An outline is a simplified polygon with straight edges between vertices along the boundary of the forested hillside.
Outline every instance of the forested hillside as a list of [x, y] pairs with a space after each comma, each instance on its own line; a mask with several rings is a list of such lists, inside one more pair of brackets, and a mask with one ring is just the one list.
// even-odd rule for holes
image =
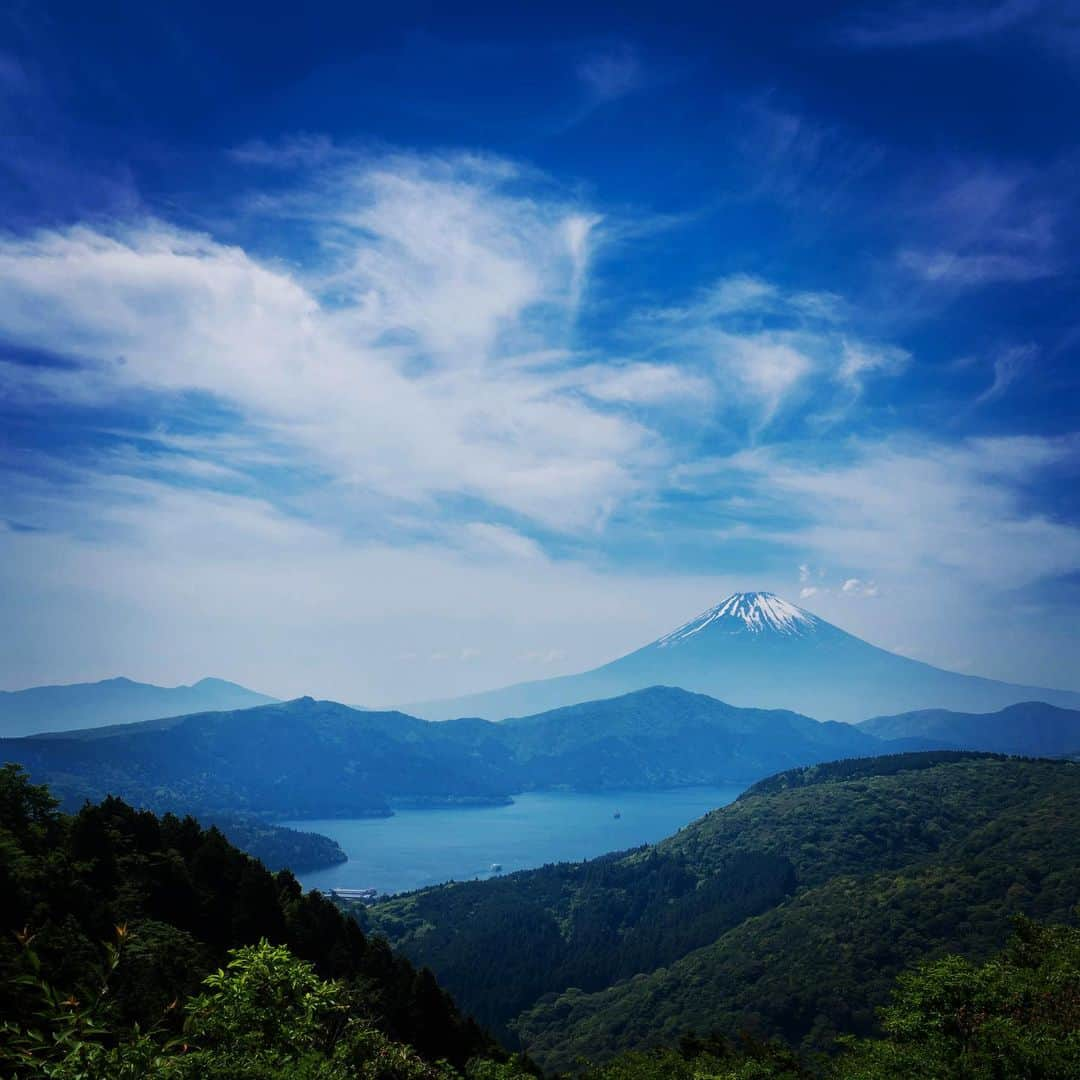
[[[165, 1023], [178, 1033], [181, 1019], [170, 1010], [170, 1003], [196, 992], [202, 980], [226, 960], [227, 950], [265, 940], [287, 946], [296, 957], [313, 963], [315, 974], [363, 991], [366, 1008], [384, 1035], [407, 1042], [430, 1060], [444, 1058], [459, 1064], [497, 1048], [475, 1023], [463, 1016], [427, 971], [418, 971], [383, 942], [369, 937], [318, 893], [305, 895], [289, 871], [273, 874], [228, 843], [217, 829], [204, 830], [192, 819], [138, 812], [116, 800], [85, 807], [73, 816], [58, 813], [46, 789], [29, 785], [16, 766], [0, 768], [0, 1018], [15, 1025], [33, 1025], [40, 1004], [19, 979], [31, 973], [83, 1001], [93, 1001], [118, 926], [129, 940], [111, 981], [110, 1019], [119, 1025], [138, 1023], [144, 1030]], [[23, 944], [31, 939], [35, 966], [28, 968]]]
[[272, 871], [287, 869], [295, 872], [347, 862], [347, 856], [337, 842], [320, 834], [272, 824], [250, 815], [220, 813], [201, 819], [201, 824], [218, 828], [232, 844], [256, 858]]
[[512, 1030], [546, 1067], [567, 1067], [580, 1056], [603, 1058], [627, 1047], [676, 1042], [682, 1034], [718, 1031], [733, 1035], [744, 1029], [809, 1046], [827, 1046], [838, 1031], [868, 1034], [898, 972], [915, 960], [955, 949], [977, 958], [1002, 945], [1014, 914], [1068, 920], [1080, 894], [1080, 768], [1072, 764], [966, 755], [911, 755], [806, 771], [801, 781], [746, 796], [653, 847], [586, 863], [548, 867], [489, 882], [455, 884], [396, 898], [367, 911], [368, 924], [432, 969], [461, 1005], [506, 1034]]

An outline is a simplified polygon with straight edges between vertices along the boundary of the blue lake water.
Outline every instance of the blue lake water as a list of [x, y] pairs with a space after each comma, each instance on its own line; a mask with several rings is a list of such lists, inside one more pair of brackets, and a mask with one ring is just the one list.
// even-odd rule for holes
[[453, 880], [468, 880], [493, 876], [492, 864], [500, 864], [502, 873], [540, 866], [550, 862], [580, 860], [662, 839], [712, 809], [735, 800], [742, 787], [692, 787], [666, 791], [600, 793], [546, 792], [521, 794], [508, 806], [441, 809], [399, 810], [390, 818], [304, 820], [284, 822], [290, 827], [320, 833], [336, 840], [349, 857], [348, 863], [299, 875], [304, 888], [374, 888], [383, 893], [401, 892]]

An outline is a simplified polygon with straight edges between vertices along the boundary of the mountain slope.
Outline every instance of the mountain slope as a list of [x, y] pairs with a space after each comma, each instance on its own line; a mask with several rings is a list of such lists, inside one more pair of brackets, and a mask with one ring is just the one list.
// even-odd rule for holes
[[993, 713], [965, 713], [940, 709], [924, 710], [897, 715], [872, 717], [856, 726], [861, 731], [889, 740], [912, 738], [935, 740], [958, 747], [1035, 756], [1060, 756], [1080, 752], [1080, 711], [1060, 708], [1040, 701], [1029, 701], [1010, 706]]
[[551, 866], [483, 882], [453, 884], [394, 898], [366, 911], [367, 924], [435, 973], [461, 1004], [499, 1030], [516, 1029], [528, 1051], [548, 1069], [568, 1068], [579, 1054], [601, 1059], [628, 1048], [674, 1042], [684, 1033], [751, 1031], [824, 1046], [835, 1029], [867, 1033], [896, 973], [914, 960], [953, 949], [978, 957], [1001, 945], [1014, 912], [1068, 920], [1080, 889], [1080, 764], [1022, 761], [956, 752], [907, 755], [808, 768], [798, 784], [747, 794], [650, 848], [582, 863]]
[[65, 731], [111, 724], [122, 724], [191, 713], [246, 708], [273, 702], [273, 698], [220, 679], [206, 678], [194, 684], [168, 688], [141, 683], [120, 677], [92, 683], [34, 687], [18, 691], [0, 691], [0, 737], [14, 737], [50, 731]]
[[1080, 708], [1080, 693], [1019, 686], [951, 672], [882, 650], [769, 593], [736, 593], [671, 633], [646, 646], [601, 667], [580, 674], [527, 683], [461, 698], [409, 706], [410, 712], [433, 720], [470, 714], [497, 720], [621, 694], [652, 685], [677, 686], [742, 706], [793, 710], [823, 720], [856, 722], [872, 715], [934, 707], [986, 712], [1033, 698], [1065, 707]]

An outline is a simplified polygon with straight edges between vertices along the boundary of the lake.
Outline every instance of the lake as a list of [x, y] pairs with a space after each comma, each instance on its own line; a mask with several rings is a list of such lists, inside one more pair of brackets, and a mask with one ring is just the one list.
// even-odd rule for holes
[[[396, 893], [453, 880], [470, 880], [561, 861], [575, 861], [660, 840], [709, 810], [732, 802], [743, 790], [742, 786], [685, 788], [676, 790], [598, 793], [550, 792], [527, 793], [516, 796], [512, 805], [487, 807], [399, 810], [390, 818], [296, 820], [283, 823], [293, 828], [321, 833], [337, 841], [350, 859], [344, 864], [298, 875], [305, 889], [374, 888], [383, 893]], [[502, 871], [492, 871], [493, 864], [500, 864]]]

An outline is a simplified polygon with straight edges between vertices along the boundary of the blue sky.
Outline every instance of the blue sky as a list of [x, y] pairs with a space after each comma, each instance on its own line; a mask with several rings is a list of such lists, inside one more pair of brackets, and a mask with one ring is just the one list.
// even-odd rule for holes
[[770, 588], [878, 644], [963, 671], [1076, 688], [1080, 626], [1080, 309], [1080, 5], [1021, 0], [965, 5], [759, 3], [750, 5], [441, 6], [103, 5], [6, 3], [0, 16], [0, 582], [5, 600], [0, 682], [7, 688], [120, 674], [171, 684], [215, 673], [285, 696], [307, 692], [365, 703], [412, 700], [584, 668], [654, 638], [735, 589]]

